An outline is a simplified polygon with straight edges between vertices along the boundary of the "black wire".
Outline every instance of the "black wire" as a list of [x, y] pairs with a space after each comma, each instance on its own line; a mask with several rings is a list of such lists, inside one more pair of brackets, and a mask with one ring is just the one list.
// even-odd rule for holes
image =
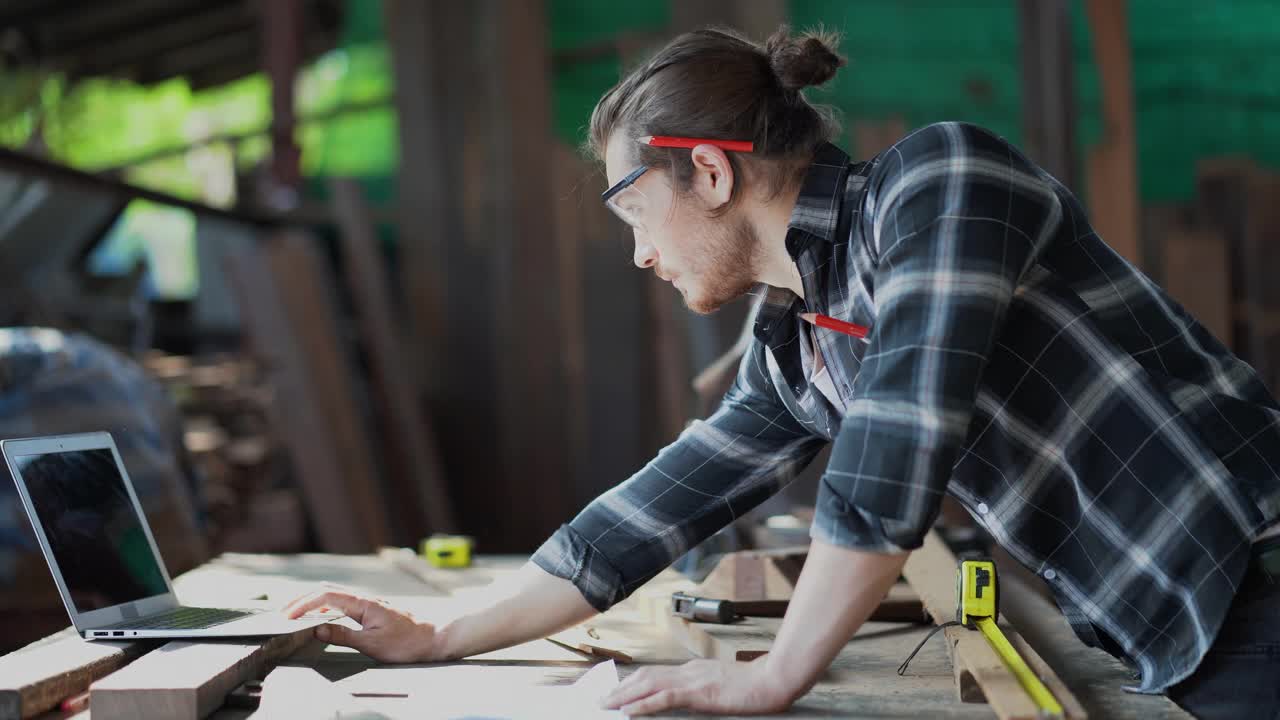
[[959, 626], [963, 623], [956, 621], [949, 621], [934, 628], [916, 647], [898, 668], [898, 675], [903, 676], [910, 662], [929, 640], [939, 631], [952, 626]]

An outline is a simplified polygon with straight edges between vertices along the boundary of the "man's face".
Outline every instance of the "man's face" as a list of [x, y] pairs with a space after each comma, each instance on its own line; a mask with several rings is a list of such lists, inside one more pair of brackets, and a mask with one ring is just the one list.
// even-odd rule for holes
[[[670, 282], [681, 292], [688, 307], [696, 312], [709, 313], [748, 292], [756, 283], [757, 255], [760, 243], [754, 227], [741, 212], [741, 207], [714, 218], [709, 212], [724, 203], [735, 179], [726, 162], [716, 170], [714, 157], [711, 163], [695, 162], [695, 176], [688, 192], [676, 195], [671, 176], [662, 168], [649, 169], [614, 199], [633, 220], [632, 228], [635, 240], [634, 263], [641, 269], [652, 268], [659, 277]], [[606, 171], [610, 187], [638, 167], [631, 139], [615, 135], [606, 148]]]

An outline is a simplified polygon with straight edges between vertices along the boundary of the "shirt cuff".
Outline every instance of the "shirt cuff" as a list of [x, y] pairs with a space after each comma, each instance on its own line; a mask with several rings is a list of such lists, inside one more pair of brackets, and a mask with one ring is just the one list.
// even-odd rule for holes
[[905, 523], [874, 514], [848, 502], [831, 484], [825, 475], [820, 482], [815, 509], [815, 517], [810, 530], [811, 538], [835, 546], [849, 549], [890, 554], [904, 553], [920, 547], [928, 528], [922, 532], [911, 527]]
[[611, 563], [570, 526], [565, 523], [531, 556], [531, 561], [540, 568], [552, 575], [569, 581], [578, 589], [589, 604], [598, 611], [603, 613], [625, 597], [621, 575]]

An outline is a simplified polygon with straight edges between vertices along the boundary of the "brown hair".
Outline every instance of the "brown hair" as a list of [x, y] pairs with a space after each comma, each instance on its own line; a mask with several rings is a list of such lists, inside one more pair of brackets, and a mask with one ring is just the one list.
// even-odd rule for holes
[[[589, 149], [598, 160], [603, 160], [608, 140], [619, 131], [631, 136], [664, 135], [731, 140], [750, 140], [756, 144], [752, 154], [727, 153], [736, 178], [730, 203], [717, 211], [724, 212], [738, 200], [744, 177], [765, 181], [771, 199], [798, 181], [818, 146], [836, 136], [840, 129], [830, 108], [810, 104], [800, 89], [826, 83], [846, 61], [836, 52], [838, 38], [821, 30], [794, 35], [784, 25], [761, 46], [728, 29], [706, 29], [680, 35], [606, 93], [595, 107], [590, 122]], [[644, 166], [668, 168], [680, 189], [687, 188], [694, 172], [688, 152], [636, 144], [636, 157]]]

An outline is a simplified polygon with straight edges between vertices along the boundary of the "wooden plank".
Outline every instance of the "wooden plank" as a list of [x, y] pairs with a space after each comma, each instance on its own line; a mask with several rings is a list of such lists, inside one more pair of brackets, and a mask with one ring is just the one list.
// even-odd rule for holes
[[484, 321], [492, 323], [497, 373], [493, 396], [498, 409], [497, 444], [502, 460], [502, 477], [509, 479], [490, 498], [498, 497], [498, 512], [505, 512], [503, 525], [511, 547], [533, 549], [573, 512], [564, 480], [569, 469], [565, 430], [565, 382], [562, 358], [559, 295], [547, 290], [560, 282], [557, 256], [553, 249], [553, 201], [547, 175], [552, 159], [550, 67], [546, 1], [511, 2], [480, 1], [482, 19], [491, 24], [494, 56], [485, 64], [492, 95], [502, 103], [487, 110], [486, 141], [492, 149], [504, 149], [494, 164], [505, 168], [485, 192], [497, 217], [491, 268], [495, 283], [493, 314]]
[[[576, 487], [581, 478], [599, 470], [589, 465], [589, 415], [586, 316], [586, 307], [599, 301], [595, 297], [589, 304], [585, 292], [585, 253], [588, 243], [587, 232], [600, 227], [589, 218], [585, 202], [598, 212], [598, 204], [583, 191], [584, 181], [593, 175], [592, 169], [574, 149], [557, 140], [552, 147], [551, 179], [554, 190], [554, 233], [559, 276], [560, 331], [563, 337], [562, 351], [565, 379], [565, 439], [569, 462], [568, 480]], [[574, 505], [582, 504], [578, 497], [573, 497]]]
[[1076, 720], [1085, 720], [1089, 714], [1081, 703], [1053, 669], [1018, 632], [1010, 630], [1005, 633], [1011, 643], [1063, 707], [1066, 717]]
[[396, 461], [391, 486], [393, 505], [399, 512], [402, 542], [413, 542], [434, 532], [454, 532], [458, 530], [439, 461], [434, 433], [417, 401], [419, 392], [408, 371], [396, 321], [397, 316], [386, 288], [387, 279], [371, 214], [359, 185], [351, 179], [335, 179], [330, 184], [336, 212], [342, 228], [340, 235], [347, 280], [353, 294], [368, 352], [381, 413], [384, 418], [383, 431]]
[[449, 22], [450, 4], [407, 0], [388, 0], [382, 3], [387, 42], [395, 78], [398, 139], [401, 155], [397, 186], [397, 231], [402, 254], [398, 265], [406, 304], [411, 365], [420, 388], [431, 398], [452, 379], [445, 371], [444, 353], [438, 352], [447, 342], [445, 327], [447, 282], [450, 268], [447, 238], [457, 237], [457, 176], [450, 140], [460, 138], [449, 125], [452, 115], [460, 115], [449, 98], [458, 97], [442, 84], [452, 71], [451, 63], [465, 63], [465, 57], [448, 53], [450, 34], [468, 36], [457, 23]]
[[124, 666], [155, 646], [155, 642], [88, 642], [76, 635], [58, 641], [10, 653], [0, 658], [0, 720], [30, 718], [54, 708], [65, 699], [87, 690], [92, 682]]
[[700, 596], [739, 601], [774, 600], [788, 600], [792, 595], [807, 553], [806, 547], [734, 552], [724, 555], [696, 591]]
[[331, 273], [314, 245], [314, 238], [296, 232], [282, 232], [272, 238], [267, 247], [267, 256], [288, 317], [298, 339], [309, 371], [307, 376], [317, 389], [316, 398], [335, 445], [348, 501], [346, 522], [359, 527], [363, 540], [362, 550], [367, 552], [389, 542], [391, 524], [378, 473], [379, 465], [373, 451], [358, 388], [339, 324], [334, 282]]
[[1068, 0], [1019, 0], [1017, 4], [1019, 23], [1022, 102], [1022, 123], [1027, 153], [1033, 160], [1069, 188], [1076, 190], [1077, 160], [1075, 150], [1075, 124], [1076, 112], [1071, 12]]
[[1100, 143], [1089, 151], [1087, 163], [1087, 189], [1091, 223], [1101, 238], [1129, 262], [1140, 266], [1142, 259], [1139, 244], [1139, 211], [1130, 44], [1127, 20], [1128, 3], [1111, 0], [1087, 0], [1086, 8], [1102, 92], [1104, 134]]
[[953, 626], [944, 631], [951, 646], [956, 675], [957, 694], [962, 702], [987, 702], [998, 717], [1004, 720], [1033, 720], [1040, 715], [1038, 708], [1003, 661], [981, 633]]
[[249, 344], [266, 369], [276, 394], [271, 406], [272, 422], [287, 445], [296, 480], [303, 493], [304, 502], [321, 549], [330, 552], [351, 553], [363, 550], [366, 543], [362, 530], [350, 518], [348, 488], [341, 471], [342, 465], [330, 426], [323, 418], [318, 386], [312, 382], [300, 342], [286, 312], [263, 251], [258, 247], [227, 255], [227, 276], [236, 293]]
[[[1102, 650], [1084, 645], [1078, 638], [1052, 600], [1037, 592], [1035, 587], [1020, 581], [1001, 568], [1001, 610], [1004, 617], [1018, 629], [1019, 640], [1038, 649], [1034, 657], [1024, 655], [1072, 718], [1077, 711], [1082, 718], [1088, 710], [1098, 717], [1110, 720], [1147, 720], [1151, 718], [1174, 718], [1185, 720], [1191, 717], [1166, 696], [1140, 696], [1124, 691], [1123, 687], [1134, 683], [1128, 667]], [[1042, 661], [1050, 671], [1043, 671], [1038, 665]]]
[[254, 679], [313, 639], [313, 629], [307, 628], [290, 634], [273, 637], [260, 642], [228, 641], [180, 641], [170, 642], [117, 672], [92, 684], [90, 688], [90, 708], [94, 720], [132, 720], [136, 718], [186, 720], [204, 718], [218, 708], [227, 694], [246, 681]]
[[[1036, 706], [995, 652], [979, 633], [953, 625], [943, 630], [955, 670], [957, 695], [962, 701], [971, 702], [976, 695], [968, 680], [975, 682], [1000, 718], [1036, 717], [1038, 713]], [[926, 537], [922, 547], [912, 552], [902, 572], [917, 593], [935, 622], [940, 625], [954, 620], [957, 600], [956, 585], [957, 560], [936, 531], [931, 531]]]

